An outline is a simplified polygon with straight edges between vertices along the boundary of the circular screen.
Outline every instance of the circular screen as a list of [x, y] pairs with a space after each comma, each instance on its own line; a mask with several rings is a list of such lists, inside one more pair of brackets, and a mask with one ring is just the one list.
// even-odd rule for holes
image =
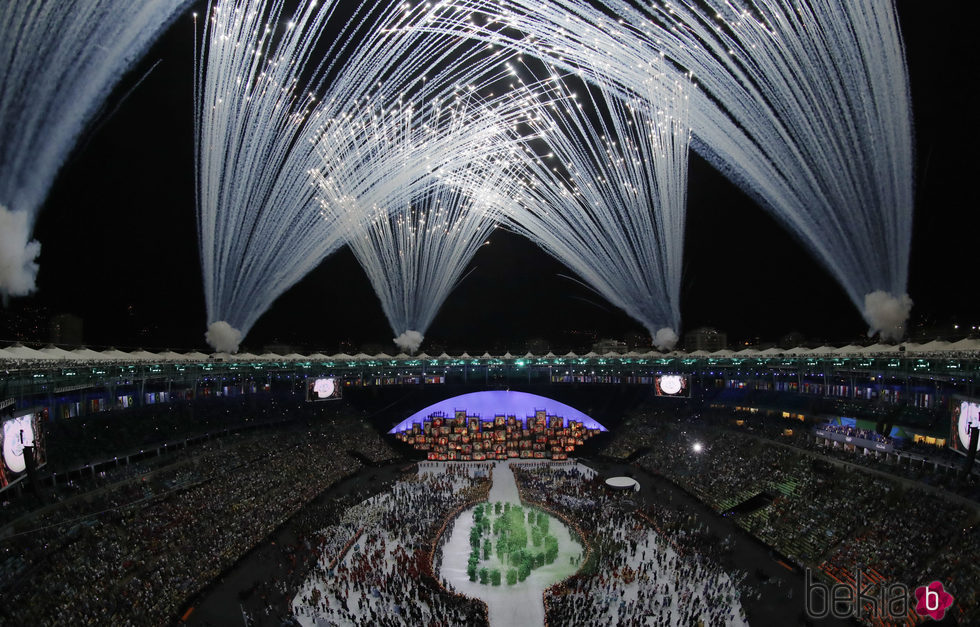
[[662, 393], [669, 395], [674, 395], [679, 393], [682, 391], [683, 383], [683, 377], [676, 375], [665, 375], [660, 378], [660, 386]]
[[969, 450], [970, 440], [970, 428], [973, 426], [980, 426], [980, 405], [974, 402], [962, 401], [960, 405], [960, 412], [957, 428], [959, 437], [963, 450]]
[[10, 471], [15, 473], [24, 471], [26, 467], [23, 452], [24, 447], [33, 445], [34, 436], [33, 432], [32, 415], [25, 415], [6, 421], [3, 425], [3, 459]]
[[335, 380], [331, 378], [326, 379], [316, 379], [314, 386], [314, 391], [319, 399], [328, 398], [332, 396], [335, 390]]

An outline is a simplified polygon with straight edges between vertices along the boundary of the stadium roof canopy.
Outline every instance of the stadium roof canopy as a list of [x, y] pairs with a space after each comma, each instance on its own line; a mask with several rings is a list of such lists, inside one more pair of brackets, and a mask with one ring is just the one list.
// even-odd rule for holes
[[485, 353], [477, 358], [465, 353], [458, 356], [451, 356], [444, 353], [435, 358], [427, 355], [410, 356], [403, 354], [395, 356], [385, 354], [369, 355], [364, 353], [327, 355], [322, 353], [281, 355], [270, 353], [259, 355], [248, 353], [233, 354], [217, 353], [209, 355], [197, 351], [183, 354], [167, 350], [155, 353], [147, 351], [124, 352], [113, 348], [100, 351], [84, 348], [69, 350], [48, 346], [39, 350], [18, 343], [0, 349], [0, 365], [49, 367], [57, 364], [106, 363], [191, 363], [222, 362], [237, 363], [262, 362], [285, 363], [368, 362], [369, 366], [381, 362], [430, 360], [449, 361], [492, 360], [494, 364], [503, 361], [536, 359], [567, 360], [693, 358], [767, 358], [790, 357], [796, 358], [894, 357], [904, 352], [907, 356], [931, 356], [947, 358], [976, 358], [980, 352], [980, 339], [967, 338], [952, 343], [938, 340], [920, 344], [909, 342], [899, 345], [875, 344], [863, 347], [853, 344], [841, 347], [825, 346], [814, 348], [799, 347], [790, 349], [769, 348], [762, 350], [747, 348], [735, 352], [727, 349], [712, 352], [700, 351], [693, 352], [675, 351], [668, 353], [655, 352], [598, 355], [591, 352], [581, 356], [571, 352], [558, 357], [551, 353], [537, 357], [529, 353], [522, 356], [507, 354], [495, 356]]

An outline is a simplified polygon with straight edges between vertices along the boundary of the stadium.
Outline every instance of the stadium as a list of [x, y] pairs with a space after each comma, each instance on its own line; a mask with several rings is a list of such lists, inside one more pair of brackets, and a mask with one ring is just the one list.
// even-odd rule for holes
[[[976, 605], [960, 583], [974, 581], [978, 486], [974, 440], [962, 440], [962, 425], [977, 412], [978, 345], [967, 342], [797, 351], [539, 356], [223, 356], [106, 353], [6, 348], [5, 491], [7, 595], [43, 624], [71, 611], [117, 620], [222, 624], [241, 614], [257, 624], [279, 623], [286, 617], [310, 625], [318, 615], [338, 624], [374, 623], [391, 612], [409, 622], [517, 624], [601, 624], [610, 610], [600, 580], [645, 613], [658, 607], [655, 594], [644, 600], [642, 548], [665, 569], [675, 559], [695, 586], [724, 577], [727, 602], [702, 590], [701, 602], [676, 611], [702, 612], [710, 623], [790, 624], [803, 615], [805, 579], [856, 586], [858, 575], [883, 585], [915, 577], [941, 581], [956, 600], [951, 624], [971, 624]], [[568, 529], [558, 556], [572, 562], [551, 582], [545, 569], [512, 584], [450, 564], [469, 553], [469, 511], [482, 501], [534, 508]], [[580, 423], [586, 440], [557, 452], [534, 445], [534, 413]], [[460, 413], [472, 419], [509, 421], [501, 447], [473, 450], [479, 434], [465, 420], [440, 449], [434, 420], [449, 423]], [[9, 424], [34, 424], [37, 467], [14, 472], [8, 452]], [[632, 477], [637, 490], [614, 491], [605, 484], [611, 477]], [[515, 467], [508, 495], [499, 477]], [[413, 573], [389, 585], [396, 571]], [[507, 614], [515, 606], [536, 612]], [[905, 620], [918, 622], [910, 606]]]
[[0, 623], [5, 625], [488, 626], [980, 625], [980, 311], [969, 295], [977, 263], [972, 247], [952, 241], [976, 230], [970, 161], [952, 124], [972, 124], [972, 109], [946, 93], [965, 71], [966, 23], [904, 0], [679, 0], [443, 0], [425, 3], [286, 0], [34, 0], [0, 4]]

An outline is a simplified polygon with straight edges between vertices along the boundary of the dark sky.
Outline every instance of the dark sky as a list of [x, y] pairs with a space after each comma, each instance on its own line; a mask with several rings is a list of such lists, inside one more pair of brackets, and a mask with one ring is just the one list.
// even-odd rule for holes
[[[177, 20], [139, 65], [122, 82], [107, 108], [115, 112], [98, 120], [61, 173], [41, 213], [35, 234], [43, 244], [38, 294], [11, 303], [3, 317], [33, 306], [49, 313], [71, 312], [84, 318], [86, 343], [94, 346], [204, 348], [205, 310], [197, 249], [193, 187], [192, 23], [188, 13]], [[980, 299], [976, 298], [978, 212], [977, 99], [968, 85], [977, 68], [968, 19], [956, 19], [962, 4], [898, 0], [908, 57], [916, 128], [916, 205], [909, 292], [915, 302], [913, 324], [980, 324]], [[730, 339], [778, 340], [785, 332], [798, 331], [811, 338], [846, 341], [860, 335], [866, 326], [837, 284], [786, 231], [692, 152], [682, 307], [684, 330], [708, 324], [728, 332]], [[587, 346], [589, 334], [622, 338], [643, 328], [586, 288], [564, 277], [572, 273], [524, 239], [499, 230], [476, 256], [473, 272], [450, 297], [431, 327], [422, 349], [523, 350], [527, 339], [544, 338], [556, 349]], [[273, 342], [332, 351], [372, 343], [390, 350], [391, 332], [370, 286], [350, 252], [343, 249], [282, 296], [256, 324], [243, 346], [256, 351]], [[136, 89], [131, 89], [157, 60], [159, 64]]]

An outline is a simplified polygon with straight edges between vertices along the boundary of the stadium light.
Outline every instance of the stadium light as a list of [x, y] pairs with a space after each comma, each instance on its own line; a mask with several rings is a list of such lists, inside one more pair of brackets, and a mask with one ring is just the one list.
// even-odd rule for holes
[[692, 447], [693, 452], [698, 453], [700, 453], [703, 449], [703, 445], [699, 442], [695, 442]]

